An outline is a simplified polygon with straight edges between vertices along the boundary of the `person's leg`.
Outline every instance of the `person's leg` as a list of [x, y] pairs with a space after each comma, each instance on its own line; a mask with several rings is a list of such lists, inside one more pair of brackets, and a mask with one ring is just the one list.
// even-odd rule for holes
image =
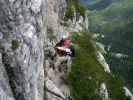
[[67, 62], [67, 72], [69, 73], [71, 70], [71, 65], [72, 61], [71, 60], [71, 56], [69, 55], [66, 56]]
[[61, 66], [61, 63], [66, 61], [67, 60], [66, 57], [62, 56], [63, 57], [58, 56], [56, 61], [55, 64], [55, 69], [58, 73], [59, 69], [58, 71], [60, 64]]

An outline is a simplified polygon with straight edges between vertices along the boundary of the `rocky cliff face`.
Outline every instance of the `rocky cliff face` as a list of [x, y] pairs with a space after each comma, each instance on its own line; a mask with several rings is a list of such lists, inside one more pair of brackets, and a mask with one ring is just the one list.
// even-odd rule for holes
[[[85, 21], [81, 15], [78, 22], [76, 19], [76, 13], [74, 16], [73, 21], [69, 20], [68, 23], [69, 26], [65, 27], [66, 26], [61, 25], [65, 10], [67, 5], [65, 0], [0, 0], [0, 100], [62, 100], [60, 99], [66, 100], [70, 100], [70, 92], [69, 88], [65, 82], [65, 77], [71, 69], [69, 65], [71, 65], [71, 59], [68, 60], [64, 57], [60, 57], [57, 55], [55, 55], [54, 46], [56, 42], [60, 40], [61, 36], [65, 33], [70, 32], [78, 32], [83, 29], [82, 25], [84, 20], [84, 26], [87, 31], [88, 29], [88, 19], [86, 14]], [[100, 86], [100, 94], [103, 100], [108, 100], [108, 92], [104, 81]], [[110, 71], [103, 57], [99, 51], [98, 53], [98, 60], [105, 69], [105, 71], [110, 72]], [[132, 95], [129, 90], [125, 86], [126, 95], [132, 97]]]
[[46, 22], [47, 14], [47, 4], [46, 0], [1, 0], [0, 3], [0, 100], [43, 100], [44, 80], [44, 72], [43, 68], [44, 52], [43, 53], [44, 40], [46, 35], [47, 21]]
[[60, 25], [60, 23], [63, 18], [64, 14], [64, 10], [65, 10], [67, 5], [66, 4], [66, 0], [48, 0], [48, 17], [47, 15], [48, 19], [48, 33], [50, 31], [52, 34], [53, 32], [56, 37], [57, 33], [62, 31], [63, 32], [64, 31], [63, 26]]

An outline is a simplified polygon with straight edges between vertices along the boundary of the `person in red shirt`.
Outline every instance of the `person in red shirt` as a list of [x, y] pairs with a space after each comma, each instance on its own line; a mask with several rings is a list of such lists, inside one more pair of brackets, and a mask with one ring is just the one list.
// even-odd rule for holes
[[72, 41], [68, 39], [67, 36], [64, 35], [62, 39], [56, 44], [55, 49], [60, 56], [64, 56], [66, 52], [66, 50], [67, 52], [69, 48], [68, 47], [70, 46], [71, 42]]

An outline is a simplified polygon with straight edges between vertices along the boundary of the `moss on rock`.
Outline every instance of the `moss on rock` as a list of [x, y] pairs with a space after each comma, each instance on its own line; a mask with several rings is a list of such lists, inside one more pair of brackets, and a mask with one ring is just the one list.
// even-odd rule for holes
[[12, 43], [11, 47], [14, 51], [15, 50], [19, 47], [19, 44], [18, 40], [12, 40], [11, 44]]

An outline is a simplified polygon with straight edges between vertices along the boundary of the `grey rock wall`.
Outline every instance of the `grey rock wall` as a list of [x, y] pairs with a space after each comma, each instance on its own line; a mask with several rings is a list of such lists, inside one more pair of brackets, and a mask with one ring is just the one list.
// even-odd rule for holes
[[47, 1], [45, 0], [0, 0], [0, 52], [1, 56], [0, 75], [0, 100], [43, 100], [44, 84], [44, 73], [43, 69], [44, 55], [43, 48], [47, 25]]
[[66, 0], [48, 0], [48, 17], [47, 15], [48, 19], [47, 17], [48, 24], [47, 29], [48, 27], [48, 36], [52, 37], [51, 36], [55, 39], [57, 38], [58, 40], [59, 36], [59, 35], [62, 31], [63, 33], [65, 29], [64, 28], [60, 23], [62, 21], [64, 14], [67, 4], [66, 5]]
[[13, 93], [12, 95], [11, 89], [9, 83], [7, 74], [2, 63], [2, 58], [0, 53], [0, 100], [14, 100]]
[[[46, 91], [44, 88], [45, 81], [47, 77], [44, 73], [45, 67], [46, 67], [45, 62], [44, 55], [46, 47], [45, 46], [52, 42], [48, 40], [49, 30], [53, 30], [51, 32], [53, 36], [53, 40], [57, 40], [59, 37], [61, 32], [62, 32], [66, 31], [62, 25], [60, 24], [61, 20], [63, 17], [65, 9], [67, 5], [65, 0], [0, 0], [0, 100], [45, 100], [46, 96]], [[53, 100], [53, 96], [55, 95], [50, 93], [49, 97]], [[61, 89], [54, 84], [53, 87], [58, 89], [60, 90]], [[54, 44], [52, 44], [52, 47], [54, 47]], [[54, 80], [58, 81], [58, 78]], [[55, 82], [52, 79], [51, 82]], [[50, 83], [46, 84], [50, 86]], [[55, 98], [58, 99], [58, 97]]]

